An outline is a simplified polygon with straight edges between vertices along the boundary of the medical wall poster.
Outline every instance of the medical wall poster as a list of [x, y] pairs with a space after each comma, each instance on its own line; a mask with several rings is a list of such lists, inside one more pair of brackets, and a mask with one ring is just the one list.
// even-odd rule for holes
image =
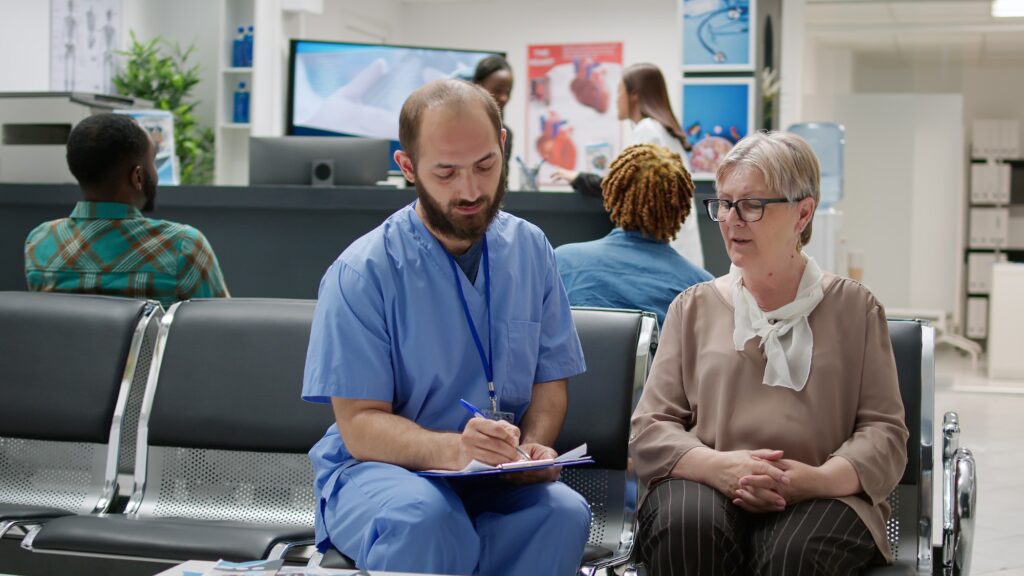
[[753, 71], [755, 62], [755, 48], [754, 27], [751, 23], [756, 22], [755, 3], [749, 0], [682, 0], [683, 46], [683, 72], [723, 71]]
[[711, 179], [721, 161], [737, 142], [752, 131], [754, 118], [754, 83], [752, 78], [686, 78], [683, 82], [682, 107], [682, 125], [693, 148], [688, 154], [689, 162], [695, 179]]
[[50, 90], [63, 92], [78, 91], [101, 93], [116, 93], [112, 83], [116, 70], [116, 52], [120, 50], [122, 6], [121, 0], [50, 0]]
[[134, 110], [116, 109], [115, 113], [124, 114], [133, 118], [149, 133], [157, 148], [155, 163], [158, 175], [158, 184], [163, 185], [179, 185], [179, 171], [177, 159], [175, 152], [174, 127], [174, 119], [171, 112], [162, 110]]
[[538, 184], [553, 184], [555, 171], [578, 171], [599, 172], [622, 147], [622, 131], [617, 110], [618, 85], [622, 75], [622, 43], [596, 43], [592, 44], [528, 45], [528, 98], [525, 130], [526, 164], [532, 168], [540, 165]]

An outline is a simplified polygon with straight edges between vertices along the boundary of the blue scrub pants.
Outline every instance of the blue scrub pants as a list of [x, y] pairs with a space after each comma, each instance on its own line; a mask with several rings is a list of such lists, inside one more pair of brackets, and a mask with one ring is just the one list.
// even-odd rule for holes
[[356, 562], [360, 569], [403, 572], [426, 572], [457, 575], [571, 575], [577, 571], [589, 535], [590, 511], [584, 498], [561, 482], [526, 485], [513, 484], [494, 476], [458, 479], [422, 478], [400, 467], [384, 463], [364, 462], [343, 470], [339, 479], [340, 488], [322, 503], [324, 520], [333, 545]]

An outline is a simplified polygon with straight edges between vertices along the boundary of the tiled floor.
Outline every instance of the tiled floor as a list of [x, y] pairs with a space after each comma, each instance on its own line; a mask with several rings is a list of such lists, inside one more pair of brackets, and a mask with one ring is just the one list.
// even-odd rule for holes
[[[949, 409], [959, 412], [961, 428], [961, 445], [972, 449], [976, 459], [978, 480], [977, 529], [971, 574], [982, 576], [1024, 576], [1024, 381], [988, 380], [984, 373], [984, 365], [973, 371], [969, 361], [944, 345], [938, 351], [936, 361], [936, 462], [942, 462], [939, 451], [942, 416]], [[935, 514], [937, 543], [941, 519], [940, 484], [936, 483]]]

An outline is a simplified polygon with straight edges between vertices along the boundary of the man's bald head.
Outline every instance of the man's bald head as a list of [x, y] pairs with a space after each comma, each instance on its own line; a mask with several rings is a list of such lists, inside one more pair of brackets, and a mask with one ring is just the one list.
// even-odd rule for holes
[[401, 110], [399, 122], [399, 138], [401, 147], [415, 164], [419, 133], [423, 115], [427, 110], [441, 108], [451, 110], [463, 109], [469, 106], [479, 106], [484, 110], [494, 129], [496, 141], [500, 144], [502, 127], [500, 111], [497, 104], [488, 92], [480, 87], [461, 80], [445, 79], [428, 83], [415, 91], [407, 98]]

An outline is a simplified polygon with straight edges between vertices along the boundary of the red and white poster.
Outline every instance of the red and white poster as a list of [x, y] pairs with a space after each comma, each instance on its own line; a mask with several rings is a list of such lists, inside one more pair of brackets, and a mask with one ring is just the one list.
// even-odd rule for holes
[[555, 171], [583, 171], [603, 174], [613, 158], [621, 149], [621, 127], [617, 111], [618, 86], [622, 73], [622, 43], [597, 43], [593, 44], [528, 45], [529, 99], [526, 120], [526, 163], [531, 168], [540, 167], [537, 180], [539, 184], [552, 184]]

